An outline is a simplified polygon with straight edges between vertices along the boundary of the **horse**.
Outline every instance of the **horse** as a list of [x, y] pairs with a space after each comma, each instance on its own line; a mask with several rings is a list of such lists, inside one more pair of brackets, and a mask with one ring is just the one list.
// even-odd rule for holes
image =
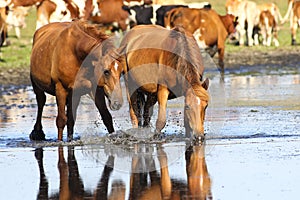
[[[131, 121], [134, 128], [142, 125], [141, 110], [144, 114], [144, 126], [149, 126], [152, 107], [157, 101], [159, 106], [158, 115], [156, 122], [155, 136], [162, 137], [161, 130], [166, 126], [166, 108], [168, 99], [176, 98], [185, 95], [184, 124], [186, 131], [186, 136], [191, 137], [191, 132], [196, 139], [203, 139], [204, 135], [204, 125], [205, 111], [209, 101], [208, 86], [209, 82], [207, 78], [204, 82], [201, 82], [204, 69], [199, 47], [193, 36], [189, 33], [185, 32], [183, 28], [179, 27], [169, 30], [163, 27], [155, 25], [139, 25], [127, 32], [121, 42], [120, 46], [121, 62], [123, 67], [127, 92], [127, 96], [129, 104]], [[146, 104], [141, 104], [142, 96], [147, 96]]]
[[[46, 25], [36, 31], [33, 38], [33, 44], [30, 62], [30, 75], [31, 81], [38, 105], [38, 109], [36, 121], [34, 128], [30, 135], [30, 139], [35, 140], [45, 140], [45, 135], [42, 128], [41, 118], [46, 99], [45, 92], [55, 96], [58, 108], [58, 112], [56, 120], [56, 124], [58, 131], [58, 140], [62, 140], [64, 127], [67, 125], [67, 132], [68, 141], [73, 140], [73, 132], [77, 108], [82, 95], [89, 94], [94, 98], [96, 106], [109, 133], [114, 132], [112, 117], [107, 108], [105, 100], [105, 95], [109, 101], [110, 110], [118, 110], [121, 106], [123, 102], [120, 81], [120, 77], [122, 70], [121, 66], [115, 55], [115, 48], [112, 41], [104, 33], [97, 29], [97, 25], [91, 25], [82, 19], [70, 22], [57, 22]], [[67, 105], [67, 112], [64, 111]]]

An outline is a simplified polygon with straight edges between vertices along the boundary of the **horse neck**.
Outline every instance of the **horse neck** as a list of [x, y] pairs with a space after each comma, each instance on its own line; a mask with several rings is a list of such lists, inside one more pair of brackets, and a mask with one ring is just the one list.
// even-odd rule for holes
[[92, 52], [93, 50], [100, 42], [99, 40], [88, 34], [78, 26], [74, 26], [77, 27], [71, 33], [76, 40], [76, 46], [75, 50], [78, 55], [84, 59], [85, 57], [86, 56], [91, 53], [93, 54], [95, 52]]

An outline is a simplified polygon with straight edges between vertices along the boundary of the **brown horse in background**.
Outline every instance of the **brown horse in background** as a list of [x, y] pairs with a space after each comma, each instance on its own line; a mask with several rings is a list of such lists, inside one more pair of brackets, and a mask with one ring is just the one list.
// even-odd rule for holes
[[[105, 95], [108, 99], [111, 110], [116, 110], [120, 108], [123, 102], [122, 97], [122, 93], [119, 79], [122, 70], [114, 56], [114, 47], [112, 41], [108, 40], [108, 36], [98, 30], [95, 25], [90, 25], [84, 21], [78, 20], [78, 21], [59, 23], [54, 23], [46, 25], [35, 32], [31, 57], [30, 70], [30, 75], [33, 88], [36, 96], [38, 107], [37, 119], [32, 132], [29, 137], [34, 140], [45, 140], [45, 135], [42, 129], [41, 118], [46, 99], [45, 92], [56, 96], [58, 108], [58, 114], [56, 119], [56, 123], [58, 130], [58, 140], [62, 140], [64, 127], [67, 123], [68, 135], [68, 140], [72, 140], [77, 107], [81, 96], [85, 94], [91, 94], [94, 98], [96, 106], [109, 133], [114, 132], [111, 114], [108, 111], [105, 100]], [[67, 106], [67, 116], [65, 110], [65, 106]]]
[[[156, 124], [156, 136], [159, 136], [166, 123], [166, 108], [168, 99], [176, 98], [181, 96], [185, 96], [184, 122], [185, 122], [186, 134], [189, 137], [192, 131], [195, 139], [203, 138], [204, 134], [204, 126], [205, 110], [208, 104], [209, 96], [207, 90], [209, 81], [201, 82], [204, 68], [199, 48], [195, 40], [191, 34], [186, 32], [181, 28], [175, 28], [171, 30], [155, 25], [140, 25], [129, 31], [124, 37], [119, 48], [123, 51], [122, 63], [125, 74], [125, 81], [127, 88], [131, 119], [134, 127], [142, 124], [141, 112], [144, 111], [144, 122], [143, 126], [149, 126], [152, 109], [153, 105], [158, 101], [159, 109]], [[147, 95], [147, 99], [144, 106], [140, 105], [140, 96]]]

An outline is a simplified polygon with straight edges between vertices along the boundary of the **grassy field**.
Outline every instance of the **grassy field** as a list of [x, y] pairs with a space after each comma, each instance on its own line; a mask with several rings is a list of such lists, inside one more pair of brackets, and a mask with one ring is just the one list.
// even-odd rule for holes
[[[30, 12], [26, 19], [27, 23], [27, 27], [21, 30], [21, 38], [17, 39], [15, 36], [14, 30], [9, 30], [9, 39], [11, 44], [8, 46], [2, 47], [0, 51], [0, 66], [2, 69], [15, 67], [29, 67], [29, 62], [31, 50], [32, 41], [32, 37], [35, 30], [36, 14], [35, 8], [31, 8]], [[284, 48], [288, 50], [292, 48], [298, 48], [290, 46], [291, 41], [291, 37], [289, 27], [289, 21], [282, 26], [280, 26], [279, 35], [280, 48]], [[241, 50], [241, 48], [246, 48], [250, 51], [255, 50], [267, 51], [271, 49], [276, 49], [276, 47], [265, 47], [261, 46], [253, 47], [241, 47], [227, 44], [226, 49], [227, 52], [233, 52]], [[215, 10], [222, 15], [225, 14], [225, 0], [209, 0]], [[272, 2], [276, 3], [280, 9], [282, 15], [284, 16], [287, 10], [287, 1], [279, 0], [272, 0]], [[253, 0], [258, 3], [271, 2], [268, 0]], [[192, 2], [195, 0], [185, 0], [188, 2]], [[299, 35], [298, 33], [298, 38], [300, 38]]]

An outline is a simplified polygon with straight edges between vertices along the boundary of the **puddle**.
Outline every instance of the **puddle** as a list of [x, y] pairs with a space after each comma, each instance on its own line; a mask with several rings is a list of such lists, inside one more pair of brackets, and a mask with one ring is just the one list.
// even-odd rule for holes
[[[75, 140], [71, 142], [57, 142], [55, 121], [56, 115], [55, 97], [48, 96], [43, 115], [43, 125], [47, 140], [43, 142], [31, 142], [28, 136], [34, 125], [37, 108], [34, 94], [30, 86], [26, 87], [0, 89], [0, 169], [1, 173], [0, 190], [0, 199], [36, 199], [67, 198], [71, 199], [78, 198], [102, 199], [117, 197], [124, 199], [140, 199], [155, 195], [157, 198], [170, 197], [170, 191], [167, 186], [171, 186], [171, 197], [185, 199], [207, 196], [216, 199], [278, 199], [295, 199], [299, 186], [300, 152], [299, 148], [300, 132], [300, 74], [226, 75], [222, 85], [220, 79], [208, 73], [211, 79], [210, 86], [211, 101], [208, 108], [205, 122], [206, 144], [201, 146], [192, 146], [184, 135], [183, 118], [183, 97], [168, 102], [167, 115], [167, 125], [163, 130], [165, 137], [160, 141], [151, 141], [149, 138], [153, 129], [145, 130], [132, 129], [126, 101], [121, 109], [112, 113], [115, 128], [121, 137], [113, 141], [108, 139], [106, 130], [90, 97], [84, 96], [78, 110], [79, 115], [75, 127]], [[157, 106], [151, 122], [154, 126], [157, 115]], [[195, 190], [191, 189], [196, 185], [202, 187]], [[162, 179], [166, 185], [161, 189]], [[203, 182], [199, 184], [199, 175]], [[189, 172], [189, 167], [195, 167]], [[134, 185], [131, 180], [136, 180]]]

